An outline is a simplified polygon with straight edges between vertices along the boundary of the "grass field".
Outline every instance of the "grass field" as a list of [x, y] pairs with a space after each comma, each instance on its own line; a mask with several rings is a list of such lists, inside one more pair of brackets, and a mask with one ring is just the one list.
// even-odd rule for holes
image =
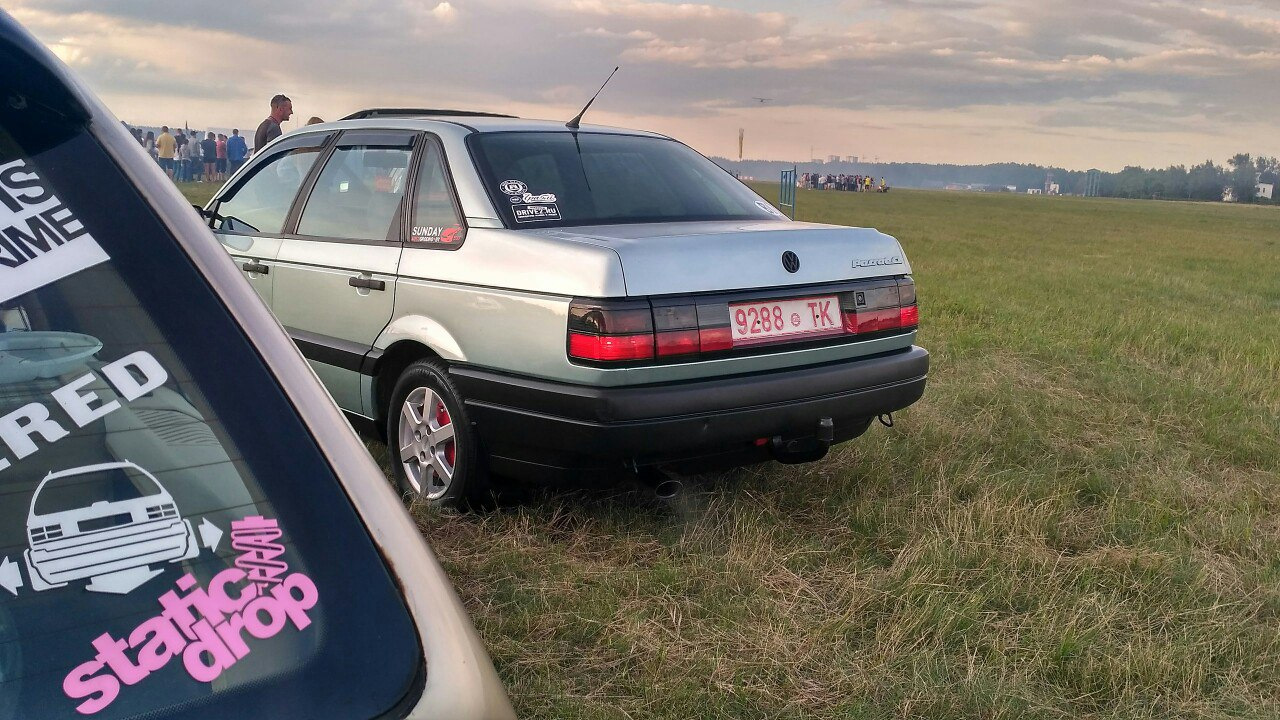
[[799, 219], [876, 227], [900, 238], [913, 264], [921, 306], [920, 343], [934, 353], [929, 387], [922, 402], [809, 467], [764, 466], [704, 479], [672, 505], [656, 504], [636, 490], [547, 492], [488, 514], [456, 515], [417, 509], [420, 524], [457, 584], [523, 718], [984, 718], [1277, 717], [1280, 709], [1280, 208], [904, 191], [886, 195], [799, 191]]

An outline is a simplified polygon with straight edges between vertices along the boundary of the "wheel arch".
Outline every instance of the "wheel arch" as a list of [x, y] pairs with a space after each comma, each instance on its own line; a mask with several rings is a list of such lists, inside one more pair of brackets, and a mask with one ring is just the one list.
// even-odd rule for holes
[[391, 393], [401, 373], [412, 363], [422, 359], [435, 359], [447, 364], [455, 362], [464, 362], [466, 358], [458, 342], [444, 326], [432, 318], [418, 314], [397, 317], [386, 327], [375, 342], [374, 347], [383, 350], [373, 369], [373, 381], [371, 391], [375, 419], [380, 436], [385, 433], [386, 407]]

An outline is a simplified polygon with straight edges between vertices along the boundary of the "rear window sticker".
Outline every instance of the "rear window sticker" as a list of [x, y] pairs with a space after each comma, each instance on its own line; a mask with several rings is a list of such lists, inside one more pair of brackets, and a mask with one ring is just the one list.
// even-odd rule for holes
[[410, 242], [452, 244], [459, 242], [461, 235], [461, 228], [458, 224], [449, 226], [412, 226]]
[[[50, 408], [60, 408], [76, 426], [82, 428], [120, 408], [120, 400], [103, 401], [94, 391], [83, 389], [96, 379], [94, 373], [88, 373], [51, 392], [49, 401], [29, 403], [0, 417], [0, 473], [10, 468], [14, 459], [23, 460], [42, 449], [35, 441], [36, 435], [43, 439], [46, 447], [68, 436], [69, 432], [61, 423], [53, 418]], [[122, 401], [131, 402], [162, 386], [169, 378], [168, 373], [154, 357], [145, 351], [137, 351], [101, 367], [98, 372]]]
[[777, 216], [783, 216], [783, 213], [772, 205], [764, 201], [758, 200], [754, 203], [763, 210]]
[[107, 260], [108, 256], [74, 214], [55, 194], [26, 160], [17, 160], [0, 165], [0, 303], [9, 300]]
[[512, 207], [514, 218], [518, 222], [556, 221], [561, 219], [557, 204], [519, 204]]
[[275, 519], [255, 515], [231, 522], [233, 539], [238, 532], [270, 539], [249, 547], [235, 562], [235, 566], [221, 571], [202, 586], [191, 573], [176, 580], [176, 587], [158, 596], [159, 614], [140, 623], [127, 637], [116, 638], [105, 632], [89, 643], [96, 654], [73, 669], [62, 681], [63, 693], [72, 700], [83, 700], [75, 707], [78, 713], [90, 716], [110, 706], [127, 687], [138, 684], [179, 656], [186, 674], [198, 682], [211, 683], [251, 652], [250, 639], [268, 640], [291, 628], [300, 633], [312, 624], [308, 612], [319, 602], [319, 591], [313, 580], [301, 572], [288, 573], [288, 564], [275, 559], [267, 576], [243, 569], [242, 559], [252, 566], [261, 562], [261, 550], [267, 545], [276, 546], [281, 533]]
[[553, 204], [557, 202], [557, 196], [553, 193], [532, 194], [524, 182], [517, 180], [506, 180], [499, 184], [500, 190], [507, 195], [512, 204]]
[[506, 180], [499, 184], [499, 188], [501, 192], [509, 196], [520, 196], [528, 191], [528, 187], [524, 182], [517, 180]]
[[[22, 554], [32, 590], [39, 592], [67, 586], [71, 582], [88, 580], [85, 590], [125, 595], [163, 572], [152, 566], [192, 559], [198, 555], [202, 545], [190, 520], [181, 515], [171, 494], [151, 473], [133, 463], [126, 461], [73, 468], [48, 474], [33, 493], [27, 524], [28, 546]], [[222, 533], [206, 519], [206, 525], [217, 532], [204, 534], [215, 546]]]

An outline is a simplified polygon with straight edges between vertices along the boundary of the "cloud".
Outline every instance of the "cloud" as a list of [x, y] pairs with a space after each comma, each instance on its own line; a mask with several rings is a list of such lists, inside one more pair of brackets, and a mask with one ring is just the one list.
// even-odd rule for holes
[[[701, 137], [731, 137], [741, 124], [763, 121], [836, 144], [855, 129], [805, 118], [875, 117], [877, 126], [904, 117], [901, 136], [958, 132], [951, 120], [965, 120], [989, 141], [968, 145], [977, 160], [1011, 147], [1010, 136], [1091, 129], [1066, 151], [1080, 154], [1079, 165], [1101, 164], [1139, 128], [1166, 127], [1180, 134], [1160, 147], [1191, 146], [1197, 127], [1206, 146], [1229, 141], [1249, 146], [1280, 113], [1280, 95], [1270, 91], [1280, 73], [1280, 13], [1269, 0], [1075, 0], [1069, 3], [1028, 3], [1023, 0], [851, 0], [819, 6], [778, 5], [787, 12], [749, 10], [723, 1], [678, 3], [636, 0], [315, 0], [297, 8], [282, 0], [244, 0], [207, 12], [178, 12], [168, 0], [11, 0], [10, 10], [115, 105], [131, 115], [195, 111], [252, 119], [265, 110], [265, 98], [281, 90], [290, 94], [302, 115], [338, 116], [364, 105], [459, 106], [556, 117], [573, 115], [614, 64], [623, 68], [591, 113], [636, 126], [641, 121], [692, 130]], [[763, 113], [752, 97], [772, 97], [771, 110]], [[991, 114], [1018, 121], [1016, 125], [992, 125]], [[901, 147], [934, 146], [902, 140]]]

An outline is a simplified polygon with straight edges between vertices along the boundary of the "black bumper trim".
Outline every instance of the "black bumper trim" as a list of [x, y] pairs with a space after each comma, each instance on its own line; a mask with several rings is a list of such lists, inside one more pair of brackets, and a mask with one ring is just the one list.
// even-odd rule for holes
[[489, 454], [510, 460], [569, 468], [601, 467], [628, 462], [644, 464], [723, 453], [762, 437], [814, 435], [821, 417], [834, 419], [836, 442], [862, 433], [866, 419], [907, 407], [922, 396], [927, 378], [929, 355], [923, 348], [914, 347], [901, 351], [820, 366], [674, 384], [618, 388], [589, 387], [519, 377], [464, 367], [450, 368]]

